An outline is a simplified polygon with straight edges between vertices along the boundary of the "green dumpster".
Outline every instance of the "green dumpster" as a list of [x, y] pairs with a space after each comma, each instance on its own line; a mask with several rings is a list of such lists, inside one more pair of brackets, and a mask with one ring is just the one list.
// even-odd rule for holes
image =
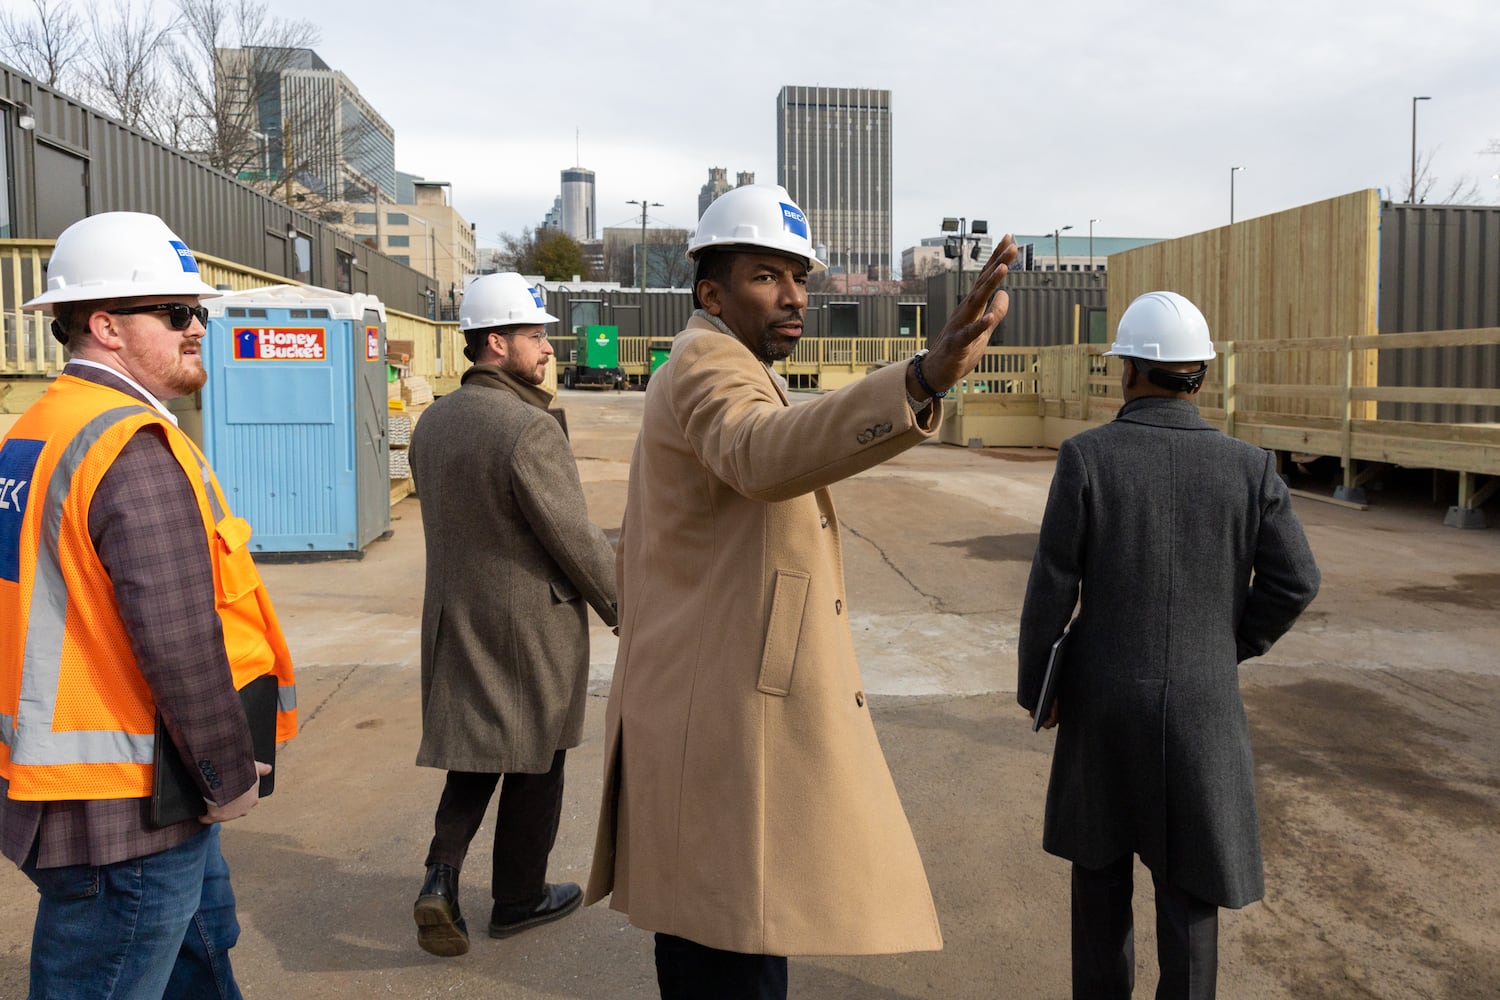
[[669, 357], [673, 341], [669, 338], [663, 339], [653, 339], [648, 342], [649, 368], [650, 373], [654, 373]]

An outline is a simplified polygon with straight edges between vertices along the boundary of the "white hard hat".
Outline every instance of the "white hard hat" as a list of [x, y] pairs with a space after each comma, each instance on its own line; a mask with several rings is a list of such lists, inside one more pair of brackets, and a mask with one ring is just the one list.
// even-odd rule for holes
[[719, 246], [736, 246], [771, 250], [804, 259], [813, 273], [825, 270], [827, 266], [817, 259], [811, 242], [808, 220], [784, 187], [777, 185], [743, 185], [722, 195], [704, 211], [688, 249], [688, 258], [695, 260], [702, 249]]
[[1114, 342], [1106, 355], [1125, 356], [1160, 362], [1183, 362], [1212, 360], [1216, 356], [1206, 320], [1198, 308], [1184, 296], [1170, 291], [1152, 291], [1133, 299], [1121, 317]]
[[59, 235], [47, 267], [47, 290], [24, 304], [22, 308], [43, 309], [54, 304], [131, 297], [177, 295], [210, 298], [221, 294], [202, 280], [196, 260], [186, 245], [155, 215], [131, 212], [110, 212], [87, 217], [71, 225]]
[[558, 321], [557, 317], [546, 312], [541, 288], [529, 286], [521, 274], [513, 272], [482, 275], [467, 286], [460, 310], [459, 324], [462, 331], [478, 330], [515, 325], [539, 325]]

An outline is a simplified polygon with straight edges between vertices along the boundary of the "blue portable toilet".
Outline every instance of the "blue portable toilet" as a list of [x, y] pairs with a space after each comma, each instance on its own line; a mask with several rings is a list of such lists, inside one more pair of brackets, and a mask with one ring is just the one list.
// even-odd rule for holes
[[235, 513], [248, 520], [253, 530], [250, 548], [256, 554], [362, 557], [364, 547], [390, 530], [387, 380], [385, 356], [386, 309], [375, 295], [343, 293], [310, 286], [281, 285], [222, 295], [204, 302], [210, 313], [204, 351], [209, 377], [202, 394], [204, 448]]

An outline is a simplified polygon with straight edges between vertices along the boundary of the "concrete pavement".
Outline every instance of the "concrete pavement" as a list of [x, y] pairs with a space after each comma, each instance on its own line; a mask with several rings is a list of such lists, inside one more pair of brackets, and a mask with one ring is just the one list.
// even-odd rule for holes
[[[1267, 900], [1221, 918], [1221, 997], [1493, 998], [1500, 975], [1500, 631], [1500, 532], [1443, 529], [1440, 509], [1419, 498], [1385, 496], [1368, 512], [1297, 501], [1325, 575], [1323, 593], [1292, 634], [1242, 674], [1254, 734], [1267, 869]], [[1067, 864], [1040, 851], [1041, 820], [1052, 736], [1032, 733], [1013, 697], [1015, 625], [1053, 462], [1050, 452], [959, 449], [930, 444], [835, 488], [845, 539], [851, 619], [881, 739], [927, 864], [947, 944], [942, 953], [792, 961], [793, 996], [841, 998], [1022, 998], [1068, 996]], [[298, 661], [302, 734], [280, 754], [277, 792], [248, 817], [223, 829], [244, 931], [234, 961], [246, 997], [374, 997], [638, 998], [655, 996], [650, 937], [602, 905], [504, 942], [486, 938], [489, 824], [481, 831], [463, 878], [463, 903], [475, 937], [469, 956], [438, 960], [418, 950], [410, 914], [443, 775], [413, 766], [418, 738], [417, 648], [423, 566], [419, 498], [396, 507], [393, 535], [357, 562], [263, 567]], [[603, 527], [618, 526], [641, 394], [563, 393], [592, 516]], [[584, 881], [591, 853], [602, 765], [600, 739], [614, 640], [596, 621], [586, 742], [569, 756], [567, 800], [550, 877]], [[35, 894], [24, 875], [0, 868], [0, 1000], [23, 997]], [[1137, 877], [1138, 996], [1155, 988], [1150, 878]]]

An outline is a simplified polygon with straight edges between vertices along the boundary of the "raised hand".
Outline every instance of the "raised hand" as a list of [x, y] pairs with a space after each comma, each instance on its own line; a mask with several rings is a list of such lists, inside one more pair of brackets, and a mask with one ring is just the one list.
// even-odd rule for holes
[[951, 315], [922, 362], [922, 374], [932, 390], [941, 392], [953, 386], [977, 366], [993, 331], [1008, 311], [1008, 295], [1000, 287], [1019, 251], [1011, 235], [1007, 233], [994, 250], [976, 279], [974, 286]]

